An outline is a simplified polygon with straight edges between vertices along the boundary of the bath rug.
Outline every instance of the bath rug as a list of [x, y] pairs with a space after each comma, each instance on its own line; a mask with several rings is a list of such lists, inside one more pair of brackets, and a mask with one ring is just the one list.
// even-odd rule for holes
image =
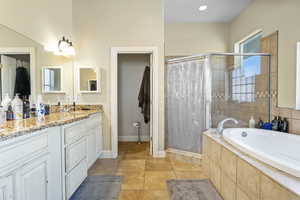
[[72, 196], [70, 200], [118, 200], [118, 197], [121, 190], [122, 178], [123, 177], [117, 176], [108, 176], [105, 175], [101, 176], [88, 176], [86, 179]]
[[210, 181], [205, 179], [206, 180], [168, 180], [167, 183], [168, 188], [170, 196], [170, 200], [222, 200], [221, 196], [218, 193]]

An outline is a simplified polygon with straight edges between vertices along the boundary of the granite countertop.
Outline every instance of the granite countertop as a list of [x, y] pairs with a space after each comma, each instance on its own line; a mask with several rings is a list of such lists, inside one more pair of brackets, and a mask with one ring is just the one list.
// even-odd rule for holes
[[45, 116], [45, 120], [43, 122], [39, 122], [38, 123], [37, 118], [32, 118], [20, 120], [7, 121], [3, 126], [1, 131], [0, 129], [0, 142], [5, 141], [9, 139], [14, 138], [32, 133], [32, 132], [44, 129], [51, 127], [63, 125], [67, 124], [84, 119], [85, 119], [94, 114], [103, 112], [101, 111], [103, 110], [78, 110], [80, 111], [70, 112], [63, 112], [53, 113], [49, 115]]

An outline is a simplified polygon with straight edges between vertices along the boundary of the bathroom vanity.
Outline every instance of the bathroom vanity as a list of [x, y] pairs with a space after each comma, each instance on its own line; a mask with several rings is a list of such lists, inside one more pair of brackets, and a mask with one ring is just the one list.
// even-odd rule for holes
[[102, 113], [98, 110], [92, 111], [80, 111], [64, 113], [55, 113], [47, 116], [45, 122], [39, 123], [33, 118], [17, 121], [7, 122], [6, 127], [0, 134], [0, 200], [62, 200], [69, 199], [87, 176], [87, 172], [100, 155], [102, 148]]

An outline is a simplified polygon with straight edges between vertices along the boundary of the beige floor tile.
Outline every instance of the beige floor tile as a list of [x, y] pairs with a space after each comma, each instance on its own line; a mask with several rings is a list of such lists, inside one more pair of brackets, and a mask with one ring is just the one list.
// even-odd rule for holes
[[175, 171], [202, 171], [202, 170], [201, 166], [194, 164], [184, 162], [175, 160], [171, 160], [172, 166]]
[[166, 181], [171, 179], [175, 179], [176, 177], [173, 171], [146, 171], [145, 174], [145, 184], [144, 189], [147, 190], [167, 190], [166, 183]]
[[140, 171], [144, 171], [145, 169], [145, 160], [121, 160], [118, 168], [118, 171], [135, 171], [133, 172]]
[[126, 152], [124, 156], [125, 161], [126, 160], [130, 160], [130, 159], [134, 160], [145, 159], [150, 156], [148, 151], [147, 153], [144, 149], [144, 151], [140, 151], [134, 152], [135, 151], [130, 152]]
[[148, 159], [150, 160], [146, 160], [146, 171], [171, 171], [173, 169], [172, 166], [171, 162], [169, 160], [165, 159]]
[[133, 190], [124, 190], [120, 192], [119, 197], [118, 199], [121, 200], [140, 200], [142, 199], [143, 191]]
[[138, 172], [130, 172], [126, 171], [128, 172], [118, 172], [117, 175], [123, 177], [122, 186], [122, 190], [143, 190], [144, 188], [145, 177], [145, 173], [144, 171]]
[[175, 171], [176, 179], [208, 179], [208, 176], [201, 171]]
[[169, 200], [169, 195], [167, 191], [165, 190], [145, 190], [143, 193], [141, 200]]

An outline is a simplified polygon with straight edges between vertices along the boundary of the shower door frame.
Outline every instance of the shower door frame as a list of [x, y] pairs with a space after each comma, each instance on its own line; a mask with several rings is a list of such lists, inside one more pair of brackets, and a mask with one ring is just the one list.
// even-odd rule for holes
[[110, 113], [111, 125], [110, 129], [111, 133], [111, 141], [112, 157], [115, 158], [118, 156], [118, 54], [149, 54], [151, 61], [150, 61], [152, 65], [150, 66], [151, 70], [151, 110], [150, 114], [151, 118], [150, 123], [150, 141], [151, 145], [150, 147], [150, 151], [153, 157], [163, 157], [166, 155], [159, 150], [159, 114], [159, 76], [158, 47], [111, 47], [111, 57], [110, 84], [111, 82], [110, 89], [111, 93], [110, 98]]

